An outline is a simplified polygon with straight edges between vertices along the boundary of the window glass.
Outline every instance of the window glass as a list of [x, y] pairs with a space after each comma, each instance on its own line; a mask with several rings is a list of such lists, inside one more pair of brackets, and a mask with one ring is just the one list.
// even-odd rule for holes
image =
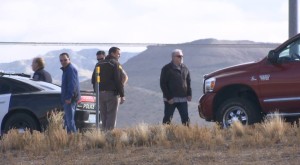
[[0, 94], [6, 94], [10, 93], [10, 86], [5, 82], [1, 80], [0, 81]]
[[290, 44], [284, 49], [279, 53], [279, 59], [278, 57], [279, 62], [287, 62], [300, 61], [300, 57], [299, 54], [300, 56], [299, 43], [300, 43], [299, 40], [296, 41]]
[[1, 89], [3, 92], [8, 92], [14, 94], [23, 93], [39, 91], [39, 89], [29, 84], [16, 80], [8, 78], [6, 78], [2, 77], [0, 80], [1, 84], [1, 88], [3, 83], [3, 89]]

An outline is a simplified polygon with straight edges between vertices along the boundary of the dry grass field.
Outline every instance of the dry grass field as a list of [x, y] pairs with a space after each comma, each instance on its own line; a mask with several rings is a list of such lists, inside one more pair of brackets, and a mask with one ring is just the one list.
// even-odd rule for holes
[[33, 164], [103, 164], [107, 165], [114, 164], [123, 165], [130, 164], [162, 164], [170, 165], [176, 164], [180, 165], [197, 164], [283, 164], [299, 164], [300, 160], [300, 129], [298, 125], [284, 122], [280, 117], [276, 116], [270, 119], [266, 119], [263, 123], [250, 126], [243, 126], [239, 123], [235, 123], [230, 129], [220, 129], [217, 125], [213, 127], [202, 127], [195, 125], [188, 127], [180, 125], [150, 125], [143, 123], [131, 128], [125, 129], [117, 129], [106, 132], [94, 130], [73, 134], [67, 134], [63, 127], [63, 123], [62, 114], [54, 114], [49, 118], [50, 124], [48, 128], [45, 132], [32, 132], [18, 133], [17, 130], [12, 130], [1, 138], [0, 143], [0, 156], [1, 160], [0, 164], [18, 164], [22, 165]]

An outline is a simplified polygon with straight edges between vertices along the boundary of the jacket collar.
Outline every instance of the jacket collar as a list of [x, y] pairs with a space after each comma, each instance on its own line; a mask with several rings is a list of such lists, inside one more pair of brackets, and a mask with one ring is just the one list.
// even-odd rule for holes
[[182, 62], [180, 65], [175, 65], [171, 60], [170, 64], [173, 69], [177, 69], [181, 70], [181, 69], [183, 66]]
[[71, 65], [71, 63], [70, 63], [65, 67], [64, 67], [59, 68], [63, 71]]
[[39, 71], [43, 70], [45, 68], [43, 67], [42, 67], [38, 69], [37, 68], [36, 72]]
[[108, 55], [108, 57], [107, 55], [105, 59], [113, 59], [118, 61], [118, 59], [111, 55]]

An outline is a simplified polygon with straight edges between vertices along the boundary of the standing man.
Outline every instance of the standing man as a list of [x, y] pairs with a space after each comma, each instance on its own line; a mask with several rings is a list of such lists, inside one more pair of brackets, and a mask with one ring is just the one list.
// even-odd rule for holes
[[80, 98], [80, 89], [79, 84], [78, 73], [75, 67], [71, 64], [69, 55], [67, 53], [63, 53], [59, 56], [62, 67], [61, 68], [63, 72], [62, 76], [61, 95], [61, 102], [62, 100], [65, 116], [64, 115], [65, 121], [65, 125], [67, 128], [67, 132], [70, 133], [76, 133], [77, 131], [75, 124], [75, 120], [74, 119], [77, 102]]
[[[97, 52], [96, 55], [96, 56], [98, 63], [101, 61], [103, 61], [105, 59], [105, 55], [106, 56], [104, 51], [101, 50]], [[91, 82], [93, 86], [94, 92], [96, 92], [95, 85], [95, 70], [96, 69], [94, 69], [91, 80]], [[96, 64], [95, 68], [96, 68], [97, 64]]]
[[52, 78], [50, 74], [50, 73], [45, 70], [44, 71], [45, 63], [42, 57], [37, 57], [33, 59], [32, 64], [31, 66], [33, 71], [34, 71], [33, 78], [31, 78], [35, 81], [43, 81], [47, 82], [52, 83]]
[[122, 67], [118, 61], [119, 58], [121, 53], [120, 54], [120, 49], [116, 47], [111, 47], [109, 50], [108, 56], [103, 60], [98, 62], [97, 66], [100, 66], [100, 72], [99, 95], [100, 113], [102, 122], [102, 126], [103, 130], [111, 130], [115, 128], [116, 124], [117, 115], [119, 104], [120, 104], [124, 103], [125, 99], [124, 94], [124, 85], [122, 81]]
[[[101, 50], [96, 53], [96, 57], [98, 62], [99, 63], [99, 62], [104, 60], [106, 56], [104, 51]], [[122, 81], [125, 86], [126, 82], [127, 84], [128, 78], [127, 74], [124, 69], [122, 69]], [[91, 80], [91, 82], [93, 86], [94, 92], [96, 92], [95, 89], [95, 71], [96, 70], [94, 69]], [[98, 64], [96, 64], [95, 69], [96, 68], [96, 67]], [[118, 58], [117, 61], [119, 58], [118, 56]]]
[[163, 124], [170, 124], [176, 107], [179, 112], [181, 118], [182, 124], [188, 126], [190, 121], [188, 114], [188, 108], [187, 101], [191, 101], [192, 97], [191, 83], [190, 74], [188, 69], [183, 63], [183, 55], [182, 50], [178, 49], [174, 49], [172, 53], [172, 61], [168, 64], [163, 67], [161, 71], [160, 82], [160, 86], [163, 93], [165, 109], [164, 110]]

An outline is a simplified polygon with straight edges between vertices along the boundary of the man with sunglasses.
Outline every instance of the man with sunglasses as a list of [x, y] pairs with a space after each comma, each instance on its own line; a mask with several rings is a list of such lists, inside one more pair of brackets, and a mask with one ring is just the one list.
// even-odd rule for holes
[[160, 86], [163, 93], [164, 101], [164, 106], [165, 104], [164, 111], [163, 124], [170, 124], [176, 107], [179, 112], [181, 119], [183, 125], [189, 126], [190, 120], [188, 114], [188, 108], [187, 101], [191, 101], [192, 97], [191, 82], [190, 73], [187, 67], [183, 63], [183, 55], [182, 50], [178, 49], [174, 49], [172, 53], [172, 61], [168, 64], [163, 67], [161, 71], [160, 82]]
[[108, 55], [105, 59], [98, 62], [96, 66], [100, 66], [100, 78], [101, 80], [99, 84], [99, 96], [100, 114], [102, 122], [102, 130], [106, 131], [114, 129], [116, 125], [117, 115], [119, 104], [123, 104], [125, 101], [124, 89], [123, 74], [123, 69], [121, 65], [118, 61], [120, 57], [121, 53], [120, 49], [117, 47], [111, 47], [109, 50]]
[[70, 61], [70, 58], [68, 53], [63, 53], [59, 55], [60, 61], [60, 62], [62, 66], [61, 69], [63, 72], [62, 76], [61, 93], [61, 100], [62, 102], [65, 115], [64, 116], [65, 121], [65, 125], [67, 128], [67, 132], [70, 133], [76, 133], [77, 131], [75, 124], [74, 115], [75, 117], [75, 112], [78, 100], [80, 99], [80, 89], [78, 75], [77, 69], [74, 67]]
[[[106, 56], [104, 51], [100, 50], [98, 52], [97, 50], [96, 57], [96, 58], [98, 62], [99, 64], [99, 62], [104, 60]], [[96, 92], [95, 85], [96, 80], [95, 77], [96, 77], [95, 74], [95, 70], [96, 69], [94, 69], [91, 80], [91, 82], [93, 86], [94, 92]], [[96, 64], [95, 68], [96, 68], [97, 64]]]
[[[103, 59], [104, 61], [106, 56], [104, 51], [100, 50], [96, 53], [96, 57], [98, 62], [95, 67], [96, 68], [99, 62], [103, 61]], [[128, 76], [124, 69], [122, 67], [122, 83], [125, 85], [126, 84], [128, 80]], [[91, 80], [91, 82], [93, 86], [94, 92], [96, 92], [95, 87], [95, 80], [96, 82], [95, 76], [96, 78], [95, 73], [95, 69], [94, 69]], [[118, 59], [116, 60], [119, 60], [119, 56]]]

